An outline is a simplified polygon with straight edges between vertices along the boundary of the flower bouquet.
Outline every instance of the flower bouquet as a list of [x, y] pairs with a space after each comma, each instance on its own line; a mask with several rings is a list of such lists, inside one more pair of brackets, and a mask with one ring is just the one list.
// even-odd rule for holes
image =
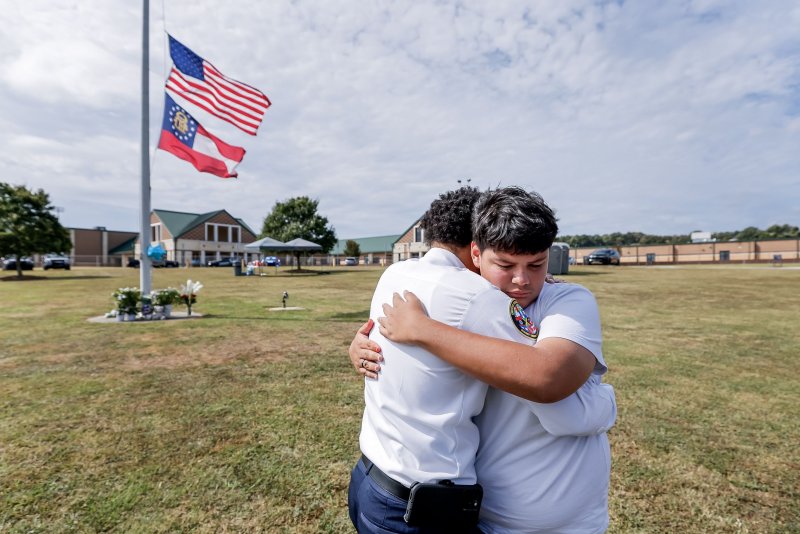
[[136, 287], [127, 287], [117, 289], [112, 295], [116, 301], [118, 314], [123, 314], [127, 315], [130, 321], [132, 316], [135, 318], [141, 297], [141, 291]]
[[181, 302], [181, 294], [177, 289], [170, 287], [169, 288], [151, 291], [151, 297], [156, 313], [160, 315], [163, 318], [169, 318], [172, 310], [172, 306]]
[[179, 298], [182, 303], [187, 306], [187, 315], [191, 317], [192, 306], [196, 301], [196, 295], [203, 286], [199, 281], [193, 282], [190, 278], [185, 285], [181, 285]]

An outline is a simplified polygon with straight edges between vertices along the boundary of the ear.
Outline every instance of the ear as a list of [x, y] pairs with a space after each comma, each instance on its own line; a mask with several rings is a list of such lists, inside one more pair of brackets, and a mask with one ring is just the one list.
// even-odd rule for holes
[[474, 266], [479, 269], [480, 267], [480, 262], [481, 252], [477, 244], [473, 241], [470, 246], [471, 257], [473, 262]]

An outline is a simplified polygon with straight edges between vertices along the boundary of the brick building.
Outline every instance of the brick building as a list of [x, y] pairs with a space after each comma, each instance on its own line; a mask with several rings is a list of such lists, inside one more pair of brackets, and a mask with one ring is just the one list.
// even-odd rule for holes
[[412, 258], [418, 258], [423, 256], [431, 248], [424, 242], [424, 231], [420, 225], [421, 216], [405, 230], [393, 244], [393, 261], [401, 261]]
[[[256, 240], [256, 234], [243, 220], [234, 217], [224, 209], [201, 214], [156, 209], [152, 211], [150, 221], [151, 243], [160, 243], [167, 253], [166, 259], [177, 261], [181, 265], [205, 265], [207, 261], [233, 257], [248, 260], [259, 255], [245, 250], [245, 245]], [[139, 253], [138, 236], [132, 253], [138, 257]]]
[[[258, 255], [245, 250], [244, 246], [256, 240], [256, 233], [242, 220], [234, 217], [224, 209], [201, 214], [156, 209], [151, 212], [150, 237], [152, 243], [160, 243], [167, 252], [167, 259], [177, 261], [180, 265], [204, 264], [208, 261], [231, 257], [248, 259]], [[73, 265], [96, 266], [125, 266], [129, 258], [139, 258], [139, 233], [131, 231], [110, 231], [102, 226], [91, 229], [68, 228], [72, 244], [70, 255]]]

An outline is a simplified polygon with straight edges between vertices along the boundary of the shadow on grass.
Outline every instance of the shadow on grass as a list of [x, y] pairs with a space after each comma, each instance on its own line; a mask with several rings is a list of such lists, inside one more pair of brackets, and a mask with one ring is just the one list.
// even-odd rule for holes
[[299, 272], [295, 271], [277, 273], [263, 273], [261, 274], [257, 273], [250, 275], [243, 274], [240, 278], [255, 278], [253, 279], [266, 278], [270, 279], [277, 278], [307, 277], [334, 274], [336, 273], [329, 271], [313, 271], [303, 270]]
[[[243, 315], [203, 314], [203, 319], [207, 319], [227, 321], [308, 321], [308, 314], [310, 310], [292, 310], [284, 312], [280, 312], [265, 310], [264, 315], [259, 316]], [[369, 309], [363, 311], [343, 313], [333, 315], [328, 318], [320, 318], [315, 320], [323, 322], [356, 322], [365, 323], [369, 318]]]
[[308, 321], [307, 314], [310, 310], [292, 310], [285, 312], [275, 312], [265, 311], [264, 315], [260, 316], [233, 315], [211, 314], [204, 314], [202, 319], [208, 319], [228, 321], [262, 321], [266, 320], [273, 321]]
[[365, 322], [369, 319], [370, 309], [366, 309], [362, 311], [350, 312], [339, 313], [331, 316], [331, 321], [356, 321]]
[[331, 274], [331, 271], [325, 271], [309, 269], [299, 269], [283, 270], [269, 276], [281, 277], [294, 276], [305, 276], [326, 275]]
[[53, 281], [76, 280], [85, 280], [94, 279], [113, 278], [109, 275], [83, 275], [69, 276], [49, 277], [32, 275], [20, 277], [15, 276], [8, 276], [0, 278], [0, 281], [4, 282], [11, 281]]
[[569, 282], [571, 278], [576, 277], [587, 276], [604, 275], [609, 274], [608, 272], [598, 271], [585, 271], [571, 271], [567, 274], [559, 275], [553, 275], [557, 278], [562, 278], [566, 281]]

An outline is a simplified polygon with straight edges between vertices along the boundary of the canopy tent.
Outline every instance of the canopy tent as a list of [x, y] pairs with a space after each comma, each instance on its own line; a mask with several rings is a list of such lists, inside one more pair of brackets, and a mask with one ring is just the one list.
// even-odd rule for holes
[[322, 251], [323, 249], [321, 245], [308, 241], [301, 238], [297, 238], [285, 243], [293, 248], [291, 251], [295, 258], [296, 268], [299, 272], [301, 268], [300, 263], [300, 256], [304, 253]]
[[284, 243], [269, 237], [266, 237], [244, 246], [246, 250], [256, 252], [260, 251], [283, 252], [290, 252], [296, 259], [296, 268], [300, 270], [300, 257], [303, 253], [323, 251], [323, 247], [321, 245], [299, 238], [294, 239], [288, 242]]
[[293, 252], [309, 252], [322, 251], [323, 249], [321, 245], [305, 240], [301, 238], [296, 238], [286, 243], [287, 246], [290, 246]]
[[265, 237], [263, 238], [248, 244], [244, 248], [249, 251], [254, 252], [262, 251], [289, 252], [294, 250], [294, 247], [286, 243], [284, 243], [269, 237]]

